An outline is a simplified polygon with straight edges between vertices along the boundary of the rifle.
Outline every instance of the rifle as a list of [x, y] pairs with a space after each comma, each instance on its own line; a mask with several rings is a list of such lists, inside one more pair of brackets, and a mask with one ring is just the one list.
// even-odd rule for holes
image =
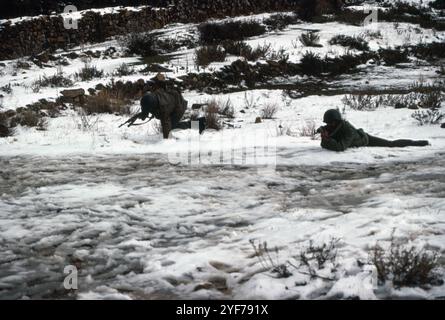
[[125, 125], [128, 124], [128, 127], [139, 125], [142, 125], [147, 123], [151, 121], [154, 117], [155, 116], [150, 117], [149, 120], [143, 123], [138, 124], [134, 124], [135, 120], [136, 121], [139, 117], [140, 119], [141, 113], [138, 113], [119, 126], [119, 128], [120, 128]]

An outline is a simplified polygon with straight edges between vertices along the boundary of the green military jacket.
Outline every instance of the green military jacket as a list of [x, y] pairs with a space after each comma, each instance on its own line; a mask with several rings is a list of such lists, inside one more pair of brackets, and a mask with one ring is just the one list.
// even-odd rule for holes
[[188, 104], [181, 94], [181, 93], [175, 90], [170, 90], [158, 89], [152, 93], [157, 96], [159, 103], [159, 109], [150, 111], [155, 118], [160, 120], [161, 122], [163, 133], [164, 138], [167, 138], [169, 133], [172, 129], [172, 117], [179, 119], [183, 116]]
[[321, 146], [326, 149], [334, 151], [343, 151], [348, 148], [355, 147], [359, 147], [368, 145], [369, 141], [368, 136], [362, 129], [357, 129], [347, 121], [343, 120], [339, 126], [330, 134], [328, 139], [322, 139]]

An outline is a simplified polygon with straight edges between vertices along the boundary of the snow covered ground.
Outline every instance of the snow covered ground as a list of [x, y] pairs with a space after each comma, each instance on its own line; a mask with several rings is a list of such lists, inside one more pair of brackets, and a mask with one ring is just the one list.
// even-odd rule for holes
[[[174, 139], [162, 140], [153, 124], [132, 128], [117, 128], [127, 118], [113, 115], [90, 115], [93, 127], [85, 131], [79, 115], [69, 108], [59, 118], [49, 119], [46, 132], [19, 126], [14, 136], [0, 139], [0, 298], [160, 299], [181, 298], [290, 299], [347, 298], [445, 298], [445, 286], [395, 289], [391, 284], [375, 287], [375, 275], [369, 260], [369, 249], [377, 243], [388, 245], [392, 232], [398, 240], [444, 254], [445, 250], [445, 179], [444, 170], [445, 130], [437, 126], [420, 126], [411, 118], [412, 110], [382, 107], [374, 111], [356, 111], [344, 107], [345, 119], [368, 133], [390, 139], [403, 138], [428, 139], [431, 145], [424, 148], [359, 148], [337, 153], [320, 149], [320, 141], [299, 134], [305, 127], [322, 125], [322, 115], [329, 108], [343, 108], [342, 94], [322, 93], [293, 99], [272, 86], [266, 89], [211, 95], [191, 91], [183, 93], [190, 105], [213, 99], [232, 102], [235, 112], [234, 127], [218, 132], [207, 131], [200, 137], [199, 150], [202, 154], [258, 147], [263, 136], [274, 149], [274, 170], [265, 172], [260, 167], [238, 164], [189, 165], [172, 163], [170, 155], [177, 152], [199, 151], [197, 145], [190, 146], [191, 131], [174, 132]], [[274, 50], [285, 49], [290, 55], [290, 61], [298, 62], [306, 50], [333, 56], [345, 54], [345, 48], [327, 43], [336, 34], [366, 36], [372, 50], [402, 45], [445, 41], [445, 33], [406, 24], [378, 23], [381, 37], [371, 37], [366, 28], [337, 23], [315, 24], [290, 25], [286, 30], [248, 39], [247, 43], [253, 46], [271, 43]], [[361, 90], [402, 90], [419, 80], [430, 83], [441, 79], [437, 66], [413, 61], [399, 68], [364, 64], [354, 75], [341, 76], [327, 84], [329, 88], [346, 93]], [[319, 271], [322, 277], [310, 278], [303, 269], [288, 268], [292, 275], [282, 279], [263, 269], [249, 240], [262, 241], [280, 249], [272, 258], [279, 264], [289, 262], [299, 265], [294, 258], [312, 241], [320, 245], [333, 238], [339, 239], [337, 261]], [[34, 80], [57, 73], [57, 66], [42, 68], [32, 65], [30, 70], [14, 74], [16, 61], [2, 61], [0, 87], [11, 83], [13, 91], [1, 100], [5, 109], [16, 109], [43, 98], [54, 101], [61, 89], [44, 88], [37, 94], [29, 88]], [[156, 73], [139, 73], [145, 66], [138, 57], [121, 57], [92, 59], [91, 63], [106, 72], [103, 78], [74, 84], [73, 88], [88, 88], [110, 81], [111, 75], [122, 63], [134, 64], [138, 74], [113, 79], [132, 80], [152, 78]], [[194, 72], [192, 48], [174, 52], [176, 58], [162, 65], [172, 70], [167, 77], [186, 75], [186, 65]], [[73, 264], [79, 269], [79, 290], [75, 293], [63, 289], [64, 268]], [[167, 37], [196, 36], [196, 25], [176, 24], [162, 30]], [[304, 31], [319, 30], [321, 48], [304, 48], [296, 40]], [[274, 118], [255, 123], [263, 107], [276, 102], [278, 110]], [[117, 47], [117, 40], [72, 49], [78, 53]], [[70, 65], [63, 68], [64, 75], [72, 75], [83, 66], [82, 59], [68, 59]], [[217, 70], [237, 58], [230, 57], [223, 63], [212, 63], [206, 71]], [[287, 83], [303, 83], [311, 79], [282, 79]], [[265, 14], [241, 19], [262, 19], [270, 15]], [[140, 107], [135, 101], [134, 112]]]
[[[169, 165], [165, 156], [152, 154], [136, 155], [51, 157], [43, 156], [1, 158], [1, 167], [9, 170], [2, 173], [0, 212], [1, 259], [0, 278], [0, 298], [84, 298], [113, 299], [142, 298], [146, 299], [195, 298], [283, 299], [348, 298], [443, 298], [445, 285], [430, 289], [381, 287], [374, 290], [368, 250], [377, 243], [387, 245], [394, 229], [396, 238], [413, 245], [443, 251], [445, 242], [444, 234], [445, 182], [443, 154], [417, 162], [382, 164], [352, 164], [340, 163], [333, 166], [278, 166], [275, 176], [264, 176], [252, 167], [194, 167]], [[339, 239], [336, 266], [328, 265], [318, 273], [333, 280], [311, 279], [302, 268], [298, 270], [290, 269], [292, 276], [278, 280], [273, 273], [264, 272], [249, 241], [267, 241], [270, 247], [279, 247], [278, 255], [273, 257], [277, 264], [292, 260], [313, 240], [316, 244], [328, 242], [332, 238]], [[78, 292], [75, 297], [63, 289], [63, 268], [74, 264], [79, 270]]]

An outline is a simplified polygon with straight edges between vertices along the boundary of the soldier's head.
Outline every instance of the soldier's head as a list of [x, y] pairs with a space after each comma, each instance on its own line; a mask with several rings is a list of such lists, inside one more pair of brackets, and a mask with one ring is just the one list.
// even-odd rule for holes
[[336, 109], [331, 109], [326, 111], [323, 118], [323, 122], [326, 123], [329, 128], [335, 128], [341, 123], [342, 119], [340, 112]]
[[159, 72], [156, 76], [151, 79], [153, 83], [153, 90], [162, 89], [166, 89], [166, 78], [164, 74], [160, 73]]
[[148, 93], [144, 95], [141, 100], [141, 105], [142, 113], [146, 115], [150, 114], [149, 113], [153, 114], [153, 111], [157, 109], [159, 105], [158, 99], [155, 94], [150, 93]]

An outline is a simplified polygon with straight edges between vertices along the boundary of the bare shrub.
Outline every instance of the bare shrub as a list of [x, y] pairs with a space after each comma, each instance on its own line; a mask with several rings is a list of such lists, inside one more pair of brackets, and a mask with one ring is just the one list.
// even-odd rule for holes
[[269, 43], [270, 44], [258, 45], [255, 49], [248, 45], [245, 46], [241, 48], [238, 55], [243, 57], [249, 61], [255, 61], [262, 58], [265, 58], [270, 54], [271, 50], [271, 44]]
[[351, 109], [359, 111], [371, 111], [377, 109], [380, 105], [381, 101], [377, 98], [375, 98], [371, 95], [361, 94], [357, 94], [355, 95], [345, 95], [342, 100], [344, 106], [350, 107]]
[[37, 80], [32, 82], [29, 88], [31, 89], [33, 93], [39, 93], [42, 87], [41, 84], [40, 78]]
[[[325, 268], [327, 263], [330, 263], [333, 268], [335, 269], [337, 265], [336, 261], [337, 257], [337, 245], [340, 239], [331, 238], [329, 242], [319, 245], [315, 245], [313, 241], [309, 241], [309, 245], [305, 249], [301, 250], [297, 256], [293, 256], [295, 260], [299, 261], [299, 267], [289, 262], [291, 266], [298, 270], [298, 272], [304, 274], [308, 275], [312, 278], [319, 278], [331, 281], [335, 279], [319, 275], [318, 270]], [[301, 271], [302, 267], [308, 270], [306, 271]]]
[[98, 116], [92, 114], [88, 114], [82, 107], [78, 111], [79, 119], [78, 128], [83, 131], [92, 131], [96, 129], [99, 120]]
[[219, 103], [215, 100], [211, 100], [207, 105], [206, 110], [205, 108], [206, 129], [209, 129], [220, 130], [222, 127], [219, 115], [221, 111], [220, 110]]
[[265, 105], [261, 111], [261, 118], [264, 119], [273, 119], [278, 110], [278, 105], [275, 103], [269, 103]]
[[445, 119], [445, 114], [439, 110], [428, 109], [426, 110], [419, 110], [414, 112], [411, 116], [413, 118], [419, 122], [417, 123], [421, 126], [426, 125], [433, 125], [440, 124], [441, 121]]
[[59, 71], [57, 73], [51, 76], [47, 77], [48, 76], [38, 77], [40, 78], [33, 83], [33, 84], [39, 91], [41, 87], [50, 87], [54, 88], [63, 87], [70, 87], [73, 85], [73, 81], [68, 77], [64, 76], [63, 72]]
[[375, 266], [377, 270], [379, 280], [382, 284], [391, 279], [395, 287], [406, 287], [432, 285], [439, 285], [443, 282], [436, 271], [439, 265], [438, 261], [439, 257], [438, 253], [424, 250], [425, 249], [417, 250], [414, 246], [408, 247], [395, 242], [392, 237], [389, 249], [384, 250], [381, 246], [377, 245], [371, 249], [370, 256], [370, 260]]
[[322, 47], [321, 43], [320, 45], [319, 42], [320, 38], [318, 34], [318, 32], [310, 31], [307, 32], [300, 35], [299, 40], [304, 46], [311, 47]]
[[269, 58], [267, 59], [281, 61], [286, 61], [289, 59], [289, 55], [284, 48], [279, 48], [281, 49], [271, 51], [267, 56]]
[[295, 14], [289, 14], [291, 15], [278, 13], [279, 14], [274, 14], [272, 15], [268, 18], [263, 20], [263, 23], [267, 26], [269, 30], [282, 30], [286, 28], [289, 24], [296, 24], [298, 21], [298, 16]]
[[229, 99], [224, 102], [225, 103], [220, 104], [219, 108], [219, 114], [229, 119], [233, 119], [234, 117], [234, 112], [235, 114], [234, 108], [230, 100], [231, 99]]
[[317, 126], [315, 121], [311, 120], [313, 121], [307, 121], [299, 130], [299, 135], [305, 137], [309, 137], [314, 140], [316, 135]]
[[11, 94], [13, 90], [11, 84], [12, 83], [10, 83], [5, 85], [1, 87], [0, 86], [0, 91], [1, 91], [7, 94]]
[[222, 47], [220, 46], [204, 46], [195, 50], [195, 63], [199, 66], [207, 67], [210, 63], [215, 62], [224, 62], [226, 57], [226, 53]]
[[84, 67], [77, 73], [75, 73], [76, 80], [77, 79], [83, 81], [87, 81], [91, 80], [95, 78], [101, 78], [104, 74], [103, 70], [99, 70], [96, 66], [92, 65], [87, 61], [84, 62]]
[[436, 109], [440, 108], [442, 103], [444, 100], [444, 95], [439, 91], [434, 91], [420, 95], [420, 99], [418, 103], [419, 108], [430, 109]]
[[132, 33], [118, 39], [120, 44], [125, 50], [129, 54], [140, 55], [144, 57], [152, 56], [158, 54], [155, 46], [156, 42], [156, 38], [153, 34], [147, 33]]
[[244, 96], [244, 105], [246, 109], [248, 109], [255, 108], [258, 102], [259, 98], [260, 97], [254, 98], [256, 97], [252, 94], [248, 94], [247, 91], [245, 91]]
[[329, 44], [334, 45], [339, 45], [353, 49], [364, 51], [368, 51], [369, 50], [369, 46], [365, 39], [362, 37], [358, 36], [350, 37], [352, 36], [341, 35], [337, 35], [332, 38], [329, 42]]
[[[279, 263], [279, 251], [276, 246], [272, 251], [268, 248], [267, 242], [260, 243], [256, 244], [254, 240], [249, 240], [254, 250], [254, 254], [258, 259], [263, 269], [277, 275], [277, 278], [287, 278], [293, 275], [290, 272], [286, 263]], [[272, 257], [274, 254], [275, 258]]]
[[158, 135], [162, 135], [163, 133], [162, 125], [160, 121], [152, 121], [151, 127], [152, 127], [154, 133]]
[[126, 76], [131, 75], [135, 73], [135, 69], [129, 65], [125, 63], [122, 63], [114, 72], [115, 75], [118, 76]]

